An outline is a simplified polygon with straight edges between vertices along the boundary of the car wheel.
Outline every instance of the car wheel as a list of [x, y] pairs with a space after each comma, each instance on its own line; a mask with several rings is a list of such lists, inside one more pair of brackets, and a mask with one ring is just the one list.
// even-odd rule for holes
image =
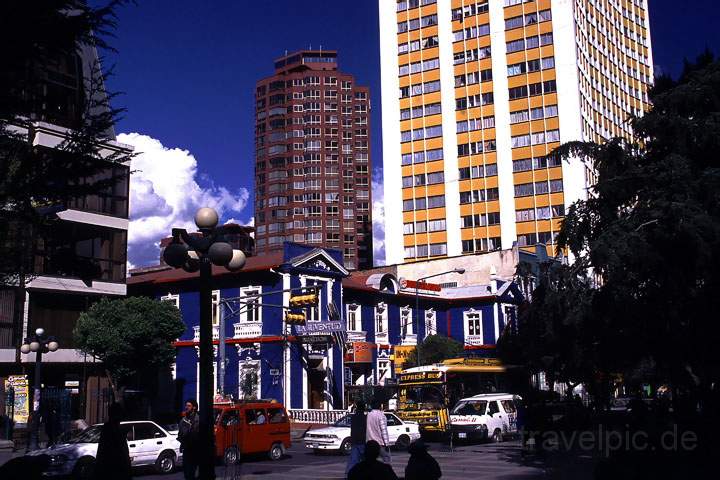
[[402, 434], [404, 435], [400, 435], [396, 441], [395, 446], [399, 449], [403, 450], [407, 450], [411, 442], [410, 436]]
[[76, 480], [91, 480], [94, 476], [95, 464], [95, 460], [91, 458], [86, 457], [78, 460], [73, 470], [72, 476]]
[[171, 452], [162, 452], [155, 462], [155, 468], [158, 473], [165, 474], [171, 473], [175, 468], [175, 455]]
[[501, 430], [499, 429], [495, 429], [492, 436], [492, 441], [495, 443], [501, 443], [503, 440], [503, 435]]
[[350, 455], [351, 449], [352, 451], [352, 446], [350, 438], [345, 438], [341, 444], [339, 451], [342, 455]]
[[268, 453], [269, 458], [274, 461], [279, 460], [283, 457], [284, 453], [284, 450], [282, 444], [278, 443], [274, 443], [276, 444], [273, 444], [269, 452]]
[[231, 446], [226, 449], [223, 456], [224, 465], [228, 466], [237, 464], [240, 460], [240, 454], [238, 450], [235, 446]]

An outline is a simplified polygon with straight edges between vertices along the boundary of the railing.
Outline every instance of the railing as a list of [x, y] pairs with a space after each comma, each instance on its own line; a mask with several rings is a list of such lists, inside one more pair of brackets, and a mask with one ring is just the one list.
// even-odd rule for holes
[[262, 336], [262, 323], [258, 322], [251, 323], [233, 323], [234, 331], [234, 338], [254, 338]]
[[[218, 340], [219, 338], [219, 326], [217, 325], [213, 325], [212, 328], [212, 336], [213, 340]], [[194, 335], [193, 337], [195, 342], [198, 342], [200, 334], [199, 333], [200, 328], [199, 326], [195, 326], [193, 327]]]
[[417, 345], [417, 334], [407, 334], [401, 338], [401, 344], [404, 345]]
[[309, 409], [288, 409], [290, 417], [296, 422], [304, 423], [331, 424], [335, 422], [347, 414], [349, 412], [345, 410], [331, 410]]

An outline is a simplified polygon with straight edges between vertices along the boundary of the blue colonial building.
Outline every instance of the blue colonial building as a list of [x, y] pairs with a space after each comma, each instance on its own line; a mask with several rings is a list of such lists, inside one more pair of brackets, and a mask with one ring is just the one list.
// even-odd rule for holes
[[[237, 397], [275, 398], [294, 410], [324, 410], [345, 409], [352, 390], [373, 385], [390, 385], [413, 346], [430, 334], [446, 335], [462, 343], [468, 355], [492, 355], [497, 338], [512, 319], [524, 295], [512, 280], [491, 276], [486, 284], [455, 286], [415, 282], [396, 277], [392, 270], [349, 273], [342, 265], [342, 251], [316, 248], [287, 242], [282, 252], [248, 259], [243, 270], [234, 273], [218, 267], [214, 270], [213, 331], [216, 350], [215, 376], [216, 390]], [[136, 272], [127, 280], [131, 294], [151, 296], [177, 305], [187, 326], [186, 331], [176, 342], [177, 358], [172, 373], [177, 404], [185, 398], [198, 398], [198, 375], [199, 299], [197, 275], [178, 269], [159, 267]], [[287, 324], [286, 317], [291, 297], [311, 288], [319, 294], [318, 306], [305, 309], [307, 321], [304, 327]], [[332, 318], [333, 310], [337, 310], [338, 318]]]

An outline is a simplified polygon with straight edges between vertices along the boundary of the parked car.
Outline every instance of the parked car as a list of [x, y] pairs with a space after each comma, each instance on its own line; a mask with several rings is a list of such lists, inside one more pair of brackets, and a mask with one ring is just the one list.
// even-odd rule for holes
[[517, 409], [515, 403], [516, 395], [500, 393], [502, 394], [483, 394], [461, 399], [453, 408], [450, 413], [450, 429], [453, 437], [459, 440], [482, 440], [491, 439], [496, 442], [501, 442], [506, 434], [517, 433]]
[[[120, 423], [121, 430], [126, 433], [132, 467], [152, 466], [160, 473], [171, 473], [181, 460], [180, 445], [176, 437], [152, 421], [129, 421]], [[48, 448], [34, 451], [28, 455], [48, 455], [50, 459], [50, 465], [44, 475], [49, 476], [61, 476], [71, 475], [77, 479], [87, 479], [92, 478], [102, 426], [99, 424], [89, 427], [63, 443], [56, 444]]]
[[[350, 433], [351, 415], [346, 415], [335, 422], [332, 426], [309, 431], [303, 436], [306, 448], [311, 448], [316, 453], [322, 450], [333, 450], [346, 455], [350, 453], [351, 448]], [[389, 440], [391, 445], [405, 450], [411, 442], [420, 438], [419, 426], [417, 422], [404, 421], [392, 413], [386, 412]]]
[[266, 453], [271, 460], [280, 460], [291, 445], [291, 428], [287, 413], [283, 405], [274, 401], [255, 401], [249, 402], [214, 404], [215, 421], [216, 455], [223, 460], [226, 465], [238, 463], [244, 455], [262, 453]]

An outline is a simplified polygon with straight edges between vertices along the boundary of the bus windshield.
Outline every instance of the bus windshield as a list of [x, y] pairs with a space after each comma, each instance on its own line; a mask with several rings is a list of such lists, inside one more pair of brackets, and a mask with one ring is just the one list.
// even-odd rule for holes
[[433, 409], [444, 408], [444, 396], [440, 386], [409, 386], [401, 389], [400, 404], [400, 409]]

